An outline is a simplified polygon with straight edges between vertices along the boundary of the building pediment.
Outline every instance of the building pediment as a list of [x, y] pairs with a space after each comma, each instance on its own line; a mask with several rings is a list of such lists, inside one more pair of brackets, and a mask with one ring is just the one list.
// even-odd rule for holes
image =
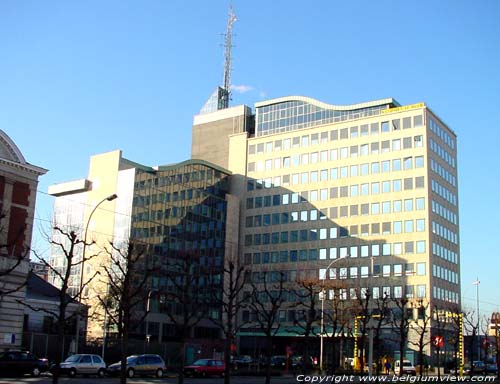
[[8, 135], [4, 131], [0, 130], [0, 158], [8, 160], [14, 162], [22, 164], [26, 164], [26, 161], [23, 156], [20, 150]]

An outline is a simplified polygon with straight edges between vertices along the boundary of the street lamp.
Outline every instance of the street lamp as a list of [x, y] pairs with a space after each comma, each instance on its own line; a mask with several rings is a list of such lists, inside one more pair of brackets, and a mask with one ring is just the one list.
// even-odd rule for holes
[[346, 257], [340, 257], [340, 258], [332, 260], [328, 266], [326, 267], [322, 281], [320, 296], [321, 304], [320, 332], [320, 372], [324, 371], [323, 370], [323, 347], [324, 327], [324, 303], [325, 297], [324, 286], [324, 282], [326, 278], [328, 270], [331, 268], [334, 263], [345, 258]]
[[479, 332], [480, 332], [479, 328], [480, 324], [479, 302], [479, 288], [480, 282], [478, 278], [473, 283], [476, 287], [476, 295], [477, 315], [477, 323], [476, 327], [477, 331], [477, 354], [478, 352], [477, 359], [481, 361], [480, 352], [480, 337]]
[[[113, 194], [102, 199], [99, 203], [98, 202], [91, 212], [87, 221], [84, 233], [83, 246], [81, 262], [81, 266], [79, 286], [78, 296], [78, 300], [80, 304], [82, 300], [83, 280], [84, 269], [86, 248], [87, 236], [89, 226], [92, 217], [94, 213], [100, 205], [106, 201], [113, 201], [118, 197], [117, 194]], [[75, 345], [76, 353], [78, 353], [79, 341], [79, 321], [80, 319], [78, 315], [77, 319], [76, 340]]]

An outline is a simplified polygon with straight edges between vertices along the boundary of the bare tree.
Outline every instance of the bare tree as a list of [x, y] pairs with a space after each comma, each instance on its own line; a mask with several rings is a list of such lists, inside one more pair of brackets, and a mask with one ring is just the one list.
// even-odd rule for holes
[[111, 250], [106, 250], [109, 257], [109, 264], [103, 267], [105, 277], [104, 282], [108, 286], [107, 295], [97, 297], [106, 312], [110, 324], [115, 324], [121, 346], [121, 359], [120, 383], [125, 384], [128, 376], [133, 378], [134, 370], [127, 370], [126, 360], [128, 349], [129, 336], [133, 330], [139, 326], [147, 315], [147, 309], [143, 305], [150, 298], [147, 284], [154, 266], [152, 262], [145, 251], [145, 246], [129, 241], [124, 248], [111, 243]]
[[417, 308], [418, 314], [416, 319], [411, 322], [412, 327], [415, 331], [417, 336], [417, 340], [409, 340], [410, 344], [411, 344], [418, 348], [418, 365], [420, 368], [420, 374], [424, 373], [423, 372], [424, 364], [424, 352], [425, 348], [429, 345], [431, 341], [430, 337], [427, 336], [430, 331], [430, 326], [432, 318], [429, 309], [429, 303], [421, 301]]
[[[308, 337], [318, 335], [317, 329], [317, 325], [321, 317], [321, 311], [318, 307], [320, 303], [320, 294], [323, 287], [318, 278], [306, 278], [296, 282], [296, 287], [290, 290], [290, 296], [294, 298], [290, 307], [294, 309], [296, 314], [293, 323], [294, 327], [292, 331], [304, 337], [304, 351], [302, 369], [305, 370], [309, 364], [309, 349], [310, 341]], [[321, 329], [318, 331], [321, 333]]]
[[348, 301], [341, 298], [341, 289], [345, 289], [345, 284], [341, 283], [337, 280], [329, 280], [325, 287], [329, 292], [327, 296], [326, 305], [324, 309], [324, 323], [328, 324], [332, 329], [330, 338], [333, 340], [333, 345], [338, 339], [339, 347], [339, 351], [340, 367], [343, 368], [343, 358], [342, 351], [347, 337], [351, 337], [352, 332], [350, 328], [351, 316], [351, 306]]
[[465, 333], [471, 334], [470, 342], [469, 346], [470, 366], [470, 374], [472, 377], [474, 370], [474, 349], [476, 339], [479, 331], [478, 328], [478, 321], [475, 311], [463, 311], [463, 324], [465, 329]]
[[284, 272], [272, 271], [264, 271], [260, 273], [261, 277], [258, 282], [252, 281], [251, 284], [252, 287], [251, 298], [249, 305], [251, 312], [252, 319], [256, 326], [264, 335], [266, 339], [266, 358], [267, 362], [266, 367], [266, 384], [270, 384], [271, 378], [271, 359], [273, 348], [273, 341], [282, 325], [282, 321], [279, 316], [279, 312], [284, 306], [286, 293], [285, 282], [286, 278]]
[[184, 373], [182, 367], [185, 361], [186, 351], [186, 343], [194, 327], [203, 319], [207, 319], [210, 309], [220, 312], [220, 301], [214, 301], [214, 290], [221, 289], [222, 282], [212, 278], [216, 275], [222, 275], [222, 267], [213, 265], [202, 265], [199, 254], [194, 252], [183, 252], [167, 260], [162, 269], [162, 276], [166, 279], [166, 283], [160, 292], [165, 297], [166, 307], [164, 311], [170, 321], [175, 327], [181, 344], [180, 357], [181, 366], [178, 376], [178, 383], [182, 384], [184, 380]]
[[398, 343], [400, 356], [399, 359], [399, 364], [400, 368], [399, 372], [399, 376], [402, 376], [403, 372], [403, 361], [405, 358], [405, 350], [407, 345], [408, 339], [408, 335], [411, 321], [413, 317], [412, 314], [412, 308], [408, 308], [409, 300], [404, 294], [401, 298], [396, 298], [392, 300], [394, 306], [392, 309], [392, 320], [391, 318], [392, 329], [397, 337], [396, 339]]
[[63, 258], [63, 265], [58, 267], [49, 263], [35, 252], [35, 255], [38, 260], [48, 267], [50, 275], [55, 276], [56, 284], [59, 288], [59, 293], [57, 311], [54, 311], [49, 308], [41, 307], [35, 308], [24, 302], [25, 305], [36, 311], [41, 311], [49, 314], [56, 319], [58, 325], [57, 330], [58, 330], [52, 381], [54, 384], [58, 383], [60, 375], [60, 365], [63, 352], [64, 338], [70, 322], [77, 316], [84, 314], [76, 312], [68, 315], [68, 305], [77, 301], [81, 294], [92, 281], [96, 275], [95, 274], [80, 284], [80, 288], [74, 289], [70, 289], [73, 278], [72, 274], [78, 267], [83, 268], [84, 264], [98, 254], [87, 255], [84, 259], [80, 257], [76, 250], [81, 246], [87, 246], [94, 243], [86, 244], [73, 230], [67, 231], [56, 225], [53, 229], [55, 234], [50, 241], [51, 244]]
[[375, 305], [374, 310], [374, 315], [372, 318], [375, 324], [373, 328], [374, 332], [374, 348], [376, 364], [376, 375], [378, 376], [380, 373], [382, 368], [380, 359], [382, 350], [384, 345], [382, 335], [383, 328], [389, 320], [389, 297], [385, 293], [382, 297], [378, 297], [373, 299]]
[[239, 259], [236, 254], [231, 254], [226, 258], [225, 265], [223, 269], [223, 285], [222, 290], [212, 290], [214, 297], [214, 303], [222, 308], [222, 314], [221, 318], [210, 318], [222, 331], [225, 337], [224, 354], [225, 367], [224, 384], [230, 384], [230, 376], [231, 348], [234, 343], [236, 334], [243, 324], [237, 322], [237, 316], [241, 309], [245, 307], [245, 303], [246, 299], [242, 293], [244, 286], [244, 279], [246, 268], [239, 263]]

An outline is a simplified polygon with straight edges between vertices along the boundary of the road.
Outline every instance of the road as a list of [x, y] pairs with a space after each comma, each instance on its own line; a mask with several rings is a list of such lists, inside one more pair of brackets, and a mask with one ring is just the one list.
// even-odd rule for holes
[[[273, 376], [271, 379], [271, 384], [322, 384], [333, 383], [337, 384], [348, 383], [361, 383], [367, 381], [355, 376], [346, 375], [342, 375], [334, 377], [330, 376], [298, 376], [287, 375], [283, 376]], [[380, 383], [395, 384], [406, 384], [429, 383], [437, 382], [437, 377], [429, 376], [425, 376], [420, 379], [416, 377], [404, 376], [400, 378], [392, 375], [380, 377]], [[114, 378], [97, 378], [93, 377], [87, 378], [82, 377], [72, 378], [63, 377], [58, 381], [62, 384], [118, 384], [120, 379]], [[26, 376], [24, 377], [4, 378], [0, 377], [0, 384], [52, 384], [51, 376], [43, 376], [36, 378]], [[475, 376], [475, 380], [471, 381], [467, 380], [457, 380], [457, 376], [443, 375], [441, 383], [459, 383], [463, 381], [468, 382], [500, 384], [499, 380], [492, 376]], [[128, 384], [177, 384], [177, 379], [173, 377], [166, 377], [161, 379], [151, 378], [135, 378], [126, 380]], [[261, 376], [233, 376], [231, 379], [231, 384], [264, 384], [265, 378]], [[184, 384], [223, 384], [223, 378], [185, 378]]]
[[[86, 378], [80, 377], [72, 378], [62, 377], [58, 382], [62, 384], [118, 384], [120, 379], [114, 378], [98, 378], [92, 377]], [[22, 377], [4, 378], [0, 377], [0, 384], [51, 384], [53, 379], [49, 376], [43, 376], [36, 378], [26, 376]], [[177, 378], [164, 378], [160, 379], [152, 378], [135, 378], [126, 380], [128, 384], [177, 384]], [[263, 384], [265, 381], [265, 377], [235, 376], [231, 378], [231, 384]], [[222, 378], [214, 377], [212, 378], [185, 378], [184, 383], [187, 384], [223, 384], [224, 380]], [[297, 384], [297, 379], [293, 376], [273, 376], [271, 380], [271, 384]]]

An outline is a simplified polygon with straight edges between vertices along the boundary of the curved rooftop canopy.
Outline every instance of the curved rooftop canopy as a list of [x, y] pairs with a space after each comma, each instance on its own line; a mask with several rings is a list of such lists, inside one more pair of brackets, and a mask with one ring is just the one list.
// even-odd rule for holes
[[361, 118], [380, 114], [381, 110], [399, 106], [400, 104], [392, 98], [383, 99], [350, 105], [334, 105], [325, 103], [312, 98], [301, 96], [288, 96], [264, 101], [255, 104], [256, 112], [256, 135], [261, 136], [300, 129]]

